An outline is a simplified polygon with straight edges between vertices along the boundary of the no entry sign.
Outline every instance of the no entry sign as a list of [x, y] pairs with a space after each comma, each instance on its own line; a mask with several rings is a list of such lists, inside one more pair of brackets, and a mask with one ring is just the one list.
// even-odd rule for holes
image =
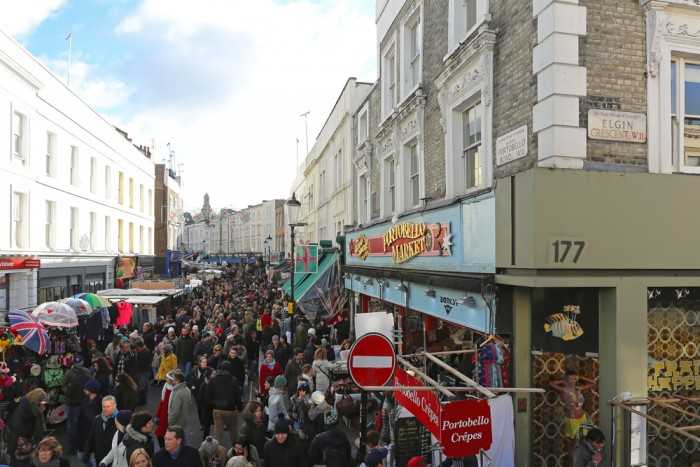
[[385, 336], [378, 333], [367, 333], [355, 342], [350, 351], [348, 359], [348, 367], [350, 375], [354, 382], [360, 387], [375, 386], [383, 386], [390, 381], [395, 371], [397, 361], [393, 343]]

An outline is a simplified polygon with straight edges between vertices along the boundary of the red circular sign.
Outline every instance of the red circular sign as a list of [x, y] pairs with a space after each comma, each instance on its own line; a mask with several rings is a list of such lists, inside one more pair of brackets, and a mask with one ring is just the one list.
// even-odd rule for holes
[[351, 377], [356, 384], [361, 387], [374, 386], [383, 386], [390, 381], [395, 372], [397, 360], [395, 350], [393, 344], [387, 337], [382, 334], [376, 333], [368, 333], [356, 341], [350, 350], [348, 361], [348, 369]]

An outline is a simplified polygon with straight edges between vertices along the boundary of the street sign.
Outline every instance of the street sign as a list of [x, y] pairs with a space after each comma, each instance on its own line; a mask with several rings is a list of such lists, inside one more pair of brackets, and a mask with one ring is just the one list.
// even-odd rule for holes
[[319, 249], [318, 245], [297, 245], [295, 248], [294, 274], [310, 274], [318, 272], [318, 263]]
[[393, 344], [387, 337], [382, 334], [376, 333], [370, 333], [364, 335], [353, 344], [348, 357], [348, 367], [350, 375], [355, 383], [360, 387], [373, 386], [383, 386], [391, 380], [396, 369], [397, 358]]

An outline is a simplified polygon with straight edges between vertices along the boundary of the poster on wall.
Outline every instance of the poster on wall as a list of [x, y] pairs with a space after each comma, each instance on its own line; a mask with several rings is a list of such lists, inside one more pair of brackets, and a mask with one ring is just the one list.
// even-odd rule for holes
[[532, 303], [532, 349], [536, 351], [583, 355], [598, 352], [598, 290], [586, 288], [542, 288], [533, 290]]
[[137, 269], [137, 257], [133, 256], [131, 257], [121, 257], [117, 258], [117, 261], [115, 273], [115, 278], [123, 280], [130, 279], [136, 277]]

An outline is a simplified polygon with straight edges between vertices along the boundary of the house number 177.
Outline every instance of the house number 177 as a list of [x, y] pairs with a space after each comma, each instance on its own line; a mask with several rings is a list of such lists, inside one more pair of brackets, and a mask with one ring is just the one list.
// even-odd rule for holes
[[556, 240], [552, 243], [554, 263], [564, 263], [568, 262], [577, 264], [586, 246], [586, 241], [566, 240]]

